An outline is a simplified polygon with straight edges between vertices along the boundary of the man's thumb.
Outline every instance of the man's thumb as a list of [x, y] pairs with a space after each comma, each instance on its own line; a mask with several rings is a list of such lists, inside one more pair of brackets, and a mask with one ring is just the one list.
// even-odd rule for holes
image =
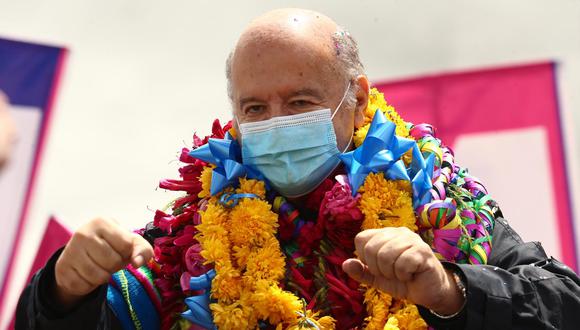
[[358, 259], [351, 258], [344, 261], [342, 265], [342, 269], [352, 278], [357, 281], [364, 284], [370, 285], [372, 286], [375, 280], [375, 275], [371, 274], [367, 266], [363, 262]]
[[131, 257], [131, 264], [134, 268], [138, 268], [144, 265], [152, 258], [154, 253], [152, 248], [148, 241], [139, 235], [134, 233], [133, 244], [133, 249]]

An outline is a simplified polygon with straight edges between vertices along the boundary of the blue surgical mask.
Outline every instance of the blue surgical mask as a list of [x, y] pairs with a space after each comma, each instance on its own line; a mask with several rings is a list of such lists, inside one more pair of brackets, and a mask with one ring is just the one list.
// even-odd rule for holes
[[[348, 87], [340, 103], [333, 113], [330, 108], [294, 115], [275, 117], [263, 121], [239, 124], [242, 141], [242, 155], [244, 164], [262, 173], [275, 190], [287, 197], [297, 197], [307, 194], [315, 189], [340, 163], [336, 136], [332, 121], [334, 116], [340, 108], [348, 92]], [[343, 152], [350, 146], [350, 140]]]

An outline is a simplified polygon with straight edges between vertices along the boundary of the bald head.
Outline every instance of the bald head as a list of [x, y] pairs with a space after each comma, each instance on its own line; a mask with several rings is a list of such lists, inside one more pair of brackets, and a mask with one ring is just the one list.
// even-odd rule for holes
[[287, 43], [306, 44], [314, 49], [333, 53], [333, 44], [332, 35], [338, 32], [339, 28], [335, 22], [322, 14], [307, 10], [299, 9], [279, 9], [267, 13], [253, 20], [242, 33], [236, 46], [236, 50], [242, 49], [250, 44], [257, 42], [266, 43]]
[[[239, 57], [247, 56], [248, 51], [274, 47], [298, 50], [302, 56], [316, 56], [318, 64], [324, 67], [328, 72], [327, 76], [334, 78], [351, 79], [365, 72], [360, 61], [356, 41], [330, 18], [318, 12], [302, 9], [291, 8], [273, 10], [262, 15], [253, 20], [242, 33], [226, 64], [226, 73], [228, 81], [228, 93], [231, 99], [233, 91], [232, 80], [232, 68]], [[255, 58], [258, 65], [260, 58]], [[254, 56], [261, 54], [254, 52]]]

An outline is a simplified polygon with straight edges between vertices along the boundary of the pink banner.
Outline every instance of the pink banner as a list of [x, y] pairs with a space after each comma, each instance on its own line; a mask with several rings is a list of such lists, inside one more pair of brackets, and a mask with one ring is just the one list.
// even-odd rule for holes
[[[489, 189], [492, 196], [496, 195], [505, 216], [519, 232], [523, 231], [543, 242], [545, 246], [556, 246], [550, 251], [571, 267], [577, 269], [577, 261], [564, 146], [555, 79], [555, 66], [552, 62], [530, 65], [438, 75], [376, 84], [377, 88], [385, 93], [388, 102], [396, 107], [406, 120], [416, 123], [427, 122], [436, 127], [438, 137], [455, 149], [457, 158], [464, 160], [463, 165], [471, 169], [478, 168], [480, 173], [471, 171], [476, 177], [482, 175], [481, 180], [494, 182], [494, 189]], [[554, 226], [554, 238], [545, 233]]]
[[[33, 275], [46, 264], [46, 263], [55, 252], [66, 244], [71, 236], [71, 232], [53, 217], [51, 217], [48, 223], [40, 245], [37, 252], [36, 256], [29, 273], [26, 283], [29, 283]], [[15, 320], [13, 318], [9, 329], [13, 329]]]

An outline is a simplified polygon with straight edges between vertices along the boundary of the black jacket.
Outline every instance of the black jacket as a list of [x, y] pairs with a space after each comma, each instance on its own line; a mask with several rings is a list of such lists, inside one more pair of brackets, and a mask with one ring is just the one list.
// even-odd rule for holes
[[[445, 267], [453, 268], [462, 275], [467, 287], [467, 302], [461, 313], [452, 319], [441, 319], [430, 313], [427, 309], [419, 307], [420, 313], [429, 324], [438, 329], [580, 329], [580, 278], [569, 268], [555, 259], [547, 257], [539, 242], [524, 243], [503, 218], [499, 217], [496, 221], [493, 237], [493, 247], [487, 265], [460, 265], [444, 262]], [[102, 286], [90, 295], [72, 311], [63, 312], [50, 294], [54, 281], [54, 265], [61, 251], [58, 251], [48, 262], [45, 267], [36, 274], [21, 295], [17, 310], [16, 329], [122, 329], [120, 324], [106, 303], [106, 286]]]

